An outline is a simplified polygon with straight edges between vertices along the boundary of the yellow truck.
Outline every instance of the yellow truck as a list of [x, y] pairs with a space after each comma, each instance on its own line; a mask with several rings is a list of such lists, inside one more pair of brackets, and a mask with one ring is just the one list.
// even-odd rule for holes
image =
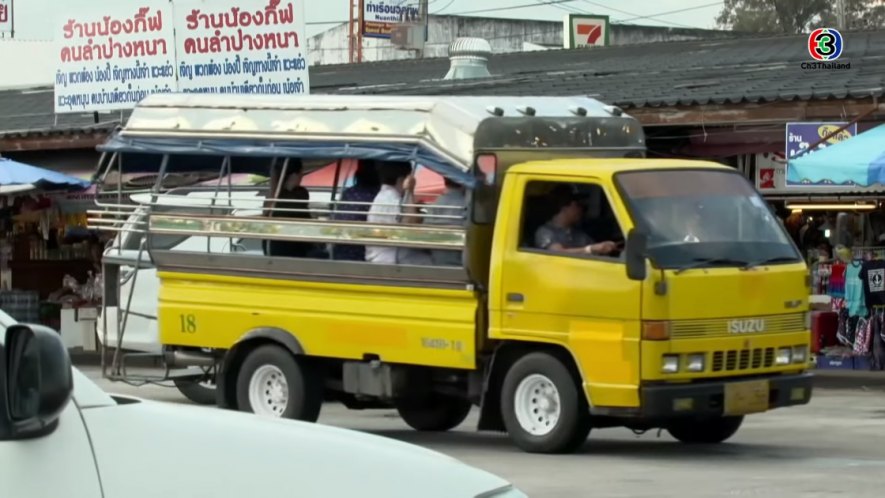
[[[647, 159], [642, 126], [621, 110], [589, 98], [516, 97], [405, 97], [313, 96], [303, 99], [249, 96], [157, 95], [140, 102], [125, 127], [107, 141], [97, 177], [106, 178], [112, 172], [157, 174], [153, 198], [163, 210], [139, 209], [145, 218], [133, 223], [122, 201], [94, 211], [92, 226], [137, 233], [159, 278], [158, 328], [162, 362], [171, 376], [186, 366], [193, 381], [215, 383], [218, 406], [277, 417], [316, 421], [324, 402], [337, 401], [352, 409], [395, 408], [408, 425], [423, 432], [455, 429], [478, 406], [478, 430], [504, 431], [526, 452], [565, 453], [583, 444], [592, 428], [664, 429], [684, 443], [719, 443], [733, 436], [747, 414], [809, 403], [812, 387], [809, 371], [808, 272], [799, 252], [755, 189], [736, 170], [713, 162]], [[348, 171], [336, 172], [332, 199], [320, 206], [288, 206], [275, 185], [266, 191], [265, 212], [235, 210], [230, 202], [235, 175], [305, 172], [347, 159], [372, 162], [388, 186], [403, 195], [391, 223], [364, 214], [384, 203], [343, 201], [338, 188]], [[466, 204], [446, 206], [450, 216], [416, 202], [383, 172], [406, 164], [441, 175], [464, 189]], [[178, 212], [164, 183], [178, 174], [216, 168], [218, 201], [201, 212], [185, 202]], [[394, 262], [333, 259], [323, 250], [305, 256], [265, 255], [267, 241], [301, 242], [323, 249], [340, 245], [395, 251]], [[105, 258], [105, 306], [124, 307], [133, 297], [119, 293], [119, 266], [131, 264], [111, 252]], [[439, 251], [459, 255], [460, 265], [400, 259], [400, 251], [427, 255]], [[201, 237], [214, 242], [185, 250], [170, 249], [169, 238]], [[134, 354], [117, 351], [113, 378], [127, 378], [121, 365]], [[266, 215], [271, 210], [302, 212], [301, 217]], [[344, 220], [341, 213], [364, 215]]]

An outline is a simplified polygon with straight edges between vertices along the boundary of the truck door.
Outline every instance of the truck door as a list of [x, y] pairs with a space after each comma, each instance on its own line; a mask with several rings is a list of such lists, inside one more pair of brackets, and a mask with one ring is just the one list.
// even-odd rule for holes
[[[577, 245], [587, 236], [594, 242], [607, 241], [624, 242], [629, 217], [620, 205], [612, 203], [613, 193], [603, 182], [583, 177], [547, 177], [516, 174], [505, 187], [504, 194], [510, 197], [508, 213], [501, 213], [496, 233], [496, 253], [502, 255], [502, 264], [497, 266], [499, 291], [491, 294], [492, 318], [492, 337], [497, 338], [560, 344], [570, 352], [583, 376], [584, 386], [591, 405], [614, 407], [638, 407], [640, 315], [640, 284], [627, 279], [624, 260], [619, 254], [601, 255], [560, 252], [538, 248], [536, 238], [540, 229], [557, 223], [558, 203], [555, 192], [566, 186], [577, 195], [583, 213], [567, 239]], [[563, 229], [554, 227], [561, 237]]]

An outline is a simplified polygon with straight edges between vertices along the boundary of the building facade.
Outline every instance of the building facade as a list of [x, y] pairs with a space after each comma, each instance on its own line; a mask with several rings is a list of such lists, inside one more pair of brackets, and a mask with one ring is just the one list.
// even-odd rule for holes
[[[363, 62], [411, 59], [443, 57], [448, 56], [448, 46], [455, 39], [461, 37], [472, 37], [485, 39], [490, 43], [493, 53], [510, 53], [563, 47], [563, 21], [553, 21], [507, 19], [440, 15], [429, 17], [428, 37], [423, 54], [413, 51], [399, 49], [386, 39], [363, 38]], [[612, 46], [688, 40], [730, 38], [736, 34], [726, 31], [619, 24], [611, 24], [608, 41]], [[346, 23], [309, 38], [310, 65], [340, 64], [349, 62], [348, 41], [348, 26]]]

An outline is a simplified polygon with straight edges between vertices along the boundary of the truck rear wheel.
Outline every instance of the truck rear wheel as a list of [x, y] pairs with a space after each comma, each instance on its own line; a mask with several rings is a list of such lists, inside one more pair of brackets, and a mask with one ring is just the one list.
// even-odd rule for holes
[[203, 405], [212, 405], [216, 404], [216, 390], [214, 384], [206, 382], [198, 382], [191, 379], [174, 379], [174, 385], [186, 398], [195, 403]]
[[585, 442], [591, 428], [589, 409], [587, 402], [576, 381], [566, 366], [558, 358], [546, 353], [531, 353], [516, 361], [506, 375], [502, 387], [501, 409], [504, 423], [510, 437], [519, 448], [531, 453], [565, 453], [574, 451]]
[[432, 395], [418, 400], [407, 399], [397, 402], [396, 408], [402, 419], [412, 428], [419, 431], [438, 432], [451, 430], [460, 425], [467, 417], [471, 409], [472, 405], [469, 401], [442, 395]]
[[323, 400], [323, 379], [306, 361], [293, 355], [279, 346], [267, 345], [258, 347], [249, 353], [242, 364], [237, 379], [237, 402], [241, 410], [268, 417], [285, 418], [314, 422], [318, 419]]
[[691, 419], [679, 421], [670, 425], [667, 430], [674, 438], [684, 443], [691, 444], [716, 444], [724, 442], [735, 434], [740, 427], [743, 421], [743, 416], [737, 416], [733, 417], [719, 417], [703, 419]]

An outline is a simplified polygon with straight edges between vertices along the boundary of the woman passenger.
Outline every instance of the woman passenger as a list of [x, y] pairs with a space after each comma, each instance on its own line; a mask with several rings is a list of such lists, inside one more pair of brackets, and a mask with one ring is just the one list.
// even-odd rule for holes
[[[286, 168], [285, 179], [281, 181], [283, 167], [279, 166], [275, 167], [272, 172], [268, 197], [265, 202], [265, 215], [272, 218], [311, 219], [309, 208], [309, 193], [305, 187], [301, 186], [302, 172], [302, 163], [300, 159], [290, 159]], [[306, 242], [271, 240], [265, 242], [265, 254], [269, 256], [295, 257], [302, 258], [307, 257], [314, 248], [314, 244]]]

